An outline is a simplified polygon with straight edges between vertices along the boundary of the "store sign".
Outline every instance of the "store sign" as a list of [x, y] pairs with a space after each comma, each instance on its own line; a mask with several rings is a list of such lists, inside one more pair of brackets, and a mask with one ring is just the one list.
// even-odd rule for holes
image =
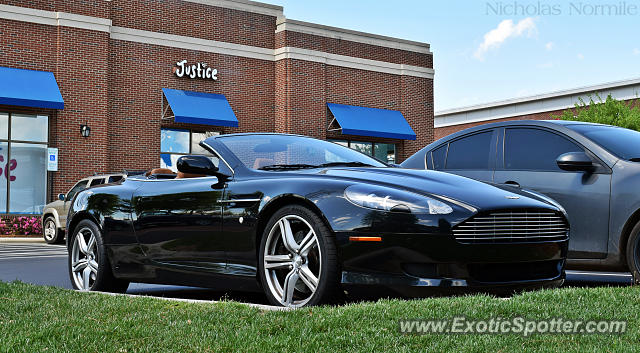
[[47, 171], [58, 171], [58, 148], [48, 148], [47, 151]]
[[197, 78], [217, 80], [218, 70], [210, 67], [207, 63], [200, 62], [196, 64], [188, 64], [186, 60], [178, 61], [176, 65], [173, 69], [173, 71], [177, 77], [186, 77], [194, 79]]

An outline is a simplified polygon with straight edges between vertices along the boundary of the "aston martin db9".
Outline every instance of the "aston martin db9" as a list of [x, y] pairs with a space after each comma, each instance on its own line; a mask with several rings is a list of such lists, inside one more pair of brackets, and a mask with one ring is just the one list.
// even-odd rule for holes
[[275, 134], [235, 134], [211, 137], [200, 143], [212, 156], [191, 155], [179, 157], [176, 173], [168, 169], [155, 169], [141, 175], [130, 175], [118, 183], [87, 189], [75, 195], [68, 219], [69, 276], [75, 289], [123, 292], [131, 282], [185, 285], [232, 290], [262, 290], [272, 304], [293, 307], [333, 302], [351, 288], [390, 289], [402, 295], [417, 296], [428, 294], [438, 288], [516, 288], [536, 286], [557, 286], [563, 282], [569, 224], [562, 208], [547, 197], [522, 190], [496, 187], [463, 177], [439, 172], [399, 169], [340, 145], [303, 136]]

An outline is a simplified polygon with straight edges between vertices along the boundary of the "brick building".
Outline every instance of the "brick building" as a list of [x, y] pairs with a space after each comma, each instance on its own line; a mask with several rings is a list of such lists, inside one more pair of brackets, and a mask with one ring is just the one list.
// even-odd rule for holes
[[[210, 134], [245, 132], [277, 132], [302, 134], [338, 142], [390, 161], [399, 162], [433, 140], [433, 57], [428, 44], [286, 19], [280, 6], [243, 0], [0, 0], [0, 213], [39, 213], [43, 205], [57, 194], [66, 192], [75, 181], [90, 174], [173, 165], [179, 154], [200, 152], [197, 142]], [[408, 125], [409, 134], [387, 134], [367, 128], [341, 131], [348, 117], [333, 116], [329, 104], [375, 108], [376, 115], [356, 117], [363, 125], [379, 126], [371, 119], [402, 119], [398, 123]], [[58, 148], [58, 171], [47, 171], [47, 148]], [[209, 115], [193, 117], [195, 102], [208, 102]]]
[[629, 79], [631, 80], [618, 81], [566, 90], [552, 92], [544, 94], [458, 108], [436, 112], [434, 120], [434, 139], [439, 139], [448, 135], [467, 128], [488, 123], [510, 120], [546, 120], [562, 114], [565, 110], [573, 108], [581, 99], [588, 104], [591, 98], [597, 102], [599, 97], [604, 101], [609, 94], [615, 99], [636, 103], [640, 97], [640, 79]]

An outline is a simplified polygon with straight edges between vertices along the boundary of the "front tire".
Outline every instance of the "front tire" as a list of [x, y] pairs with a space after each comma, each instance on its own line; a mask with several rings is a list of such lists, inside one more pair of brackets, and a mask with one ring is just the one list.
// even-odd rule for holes
[[640, 222], [638, 222], [631, 231], [627, 244], [626, 251], [626, 258], [628, 267], [633, 277], [633, 284], [640, 284]]
[[74, 289], [88, 291], [102, 291], [109, 292], [124, 293], [128, 287], [129, 282], [117, 279], [113, 275], [106, 251], [101, 232], [95, 223], [89, 220], [81, 220], [75, 228], [69, 242], [69, 247], [68, 266], [70, 279]]
[[320, 218], [312, 211], [305, 207], [296, 205], [284, 207], [276, 212], [271, 218], [264, 230], [259, 251], [259, 275], [262, 286], [269, 301], [274, 305], [297, 308], [335, 302], [339, 300], [341, 292], [339, 282], [339, 268], [333, 234]]
[[51, 244], [58, 244], [63, 242], [64, 238], [64, 232], [57, 227], [55, 220], [53, 216], [47, 216], [43, 223], [43, 237], [46, 243]]

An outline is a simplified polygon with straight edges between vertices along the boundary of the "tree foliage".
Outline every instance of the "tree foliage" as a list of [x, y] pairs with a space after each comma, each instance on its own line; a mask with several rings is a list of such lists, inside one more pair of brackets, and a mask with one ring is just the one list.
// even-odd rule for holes
[[558, 116], [552, 118], [573, 121], [578, 121], [605, 124], [627, 128], [640, 131], [640, 107], [632, 102], [623, 101], [615, 99], [609, 94], [604, 102], [599, 95], [596, 95], [597, 101], [590, 96], [588, 104], [581, 97], [573, 109], [568, 109]]

